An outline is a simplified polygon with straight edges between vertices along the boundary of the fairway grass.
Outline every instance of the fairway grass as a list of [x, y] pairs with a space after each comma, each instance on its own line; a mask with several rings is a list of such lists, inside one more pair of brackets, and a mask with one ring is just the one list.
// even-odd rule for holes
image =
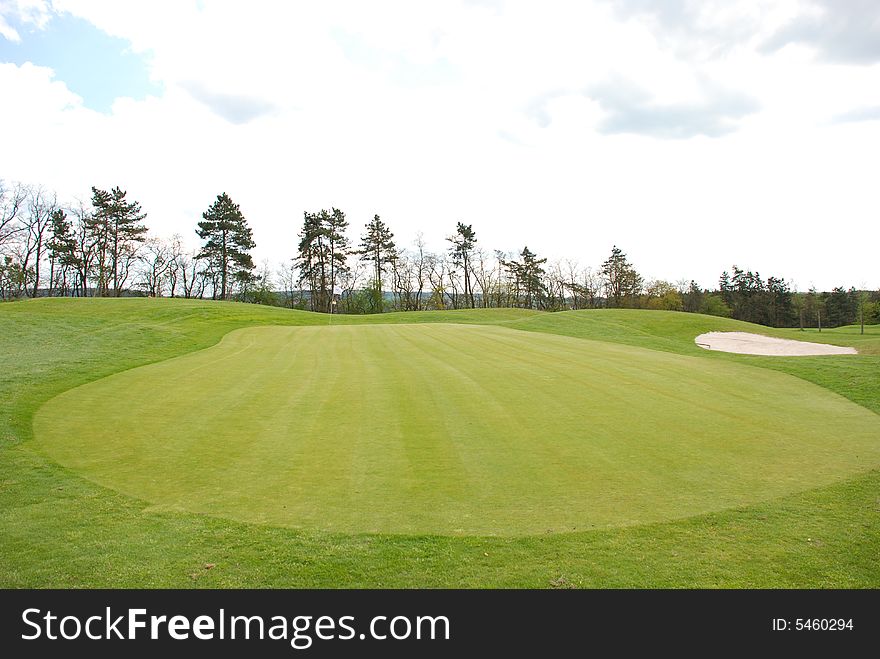
[[186, 510], [244, 521], [340, 532], [469, 535], [518, 535], [565, 532], [662, 521], [755, 502], [830, 483], [880, 465], [880, 417], [820, 387], [775, 371], [602, 342], [459, 324], [247, 328], [229, 333], [216, 347], [128, 371], [65, 392], [44, 405], [34, 417], [35, 448], [93, 481], [155, 505], [154, 510]]
[[[150, 502], [100, 484], [49, 457], [34, 438], [33, 425], [37, 410], [60, 394], [129, 370], [198, 354], [236, 336], [231, 331], [258, 326], [326, 327], [331, 321], [327, 316], [253, 305], [177, 299], [42, 299], [0, 306], [0, 586], [7, 587], [538, 587], [645, 587], [880, 588], [880, 470], [841, 472], [828, 485], [798, 486], [791, 493], [675, 520], [573, 531], [512, 536], [358, 533], [240, 521]], [[880, 412], [880, 326], [848, 327], [821, 331], [776, 330], [727, 319], [691, 314], [629, 310], [595, 310], [549, 314], [510, 309], [388, 314], [370, 317], [333, 317], [332, 326], [449, 323], [508, 328], [531, 338], [564, 336], [691, 357], [710, 366], [743, 365], [790, 375], [843, 397], [876, 414]], [[693, 337], [708, 331], [741, 331], [857, 347], [859, 355], [786, 358], [710, 353], [694, 345]], [[845, 445], [846, 439], [830, 419], [816, 422], [827, 441]], [[219, 409], [215, 404], [201, 411], [204, 417]], [[274, 412], [265, 405], [260, 420]], [[111, 394], [130, 401], [123, 390]]]

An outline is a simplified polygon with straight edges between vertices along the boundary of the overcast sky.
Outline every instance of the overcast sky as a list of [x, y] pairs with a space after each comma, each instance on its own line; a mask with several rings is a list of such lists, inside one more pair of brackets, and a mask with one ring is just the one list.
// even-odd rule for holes
[[596, 268], [618, 244], [646, 278], [691, 279], [710, 287], [731, 264], [789, 279], [801, 290], [839, 285], [880, 288], [880, 180], [880, 2], [872, 0], [693, 1], [510, 2], [503, 0], [348, 2], [0, 0], [0, 179], [42, 183], [65, 199], [88, 198], [90, 187], [121, 186], [149, 212], [148, 224], [157, 235], [181, 234], [196, 247], [195, 223], [221, 191], [239, 203], [254, 230], [256, 259], [277, 264], [293, 256], [303, 211], [337, 206], [347, 213], [354, 235], [378, 212], [406, 247], [421, 230], [430, 246], [439, 251], [458, 220], [474, 225], [480, 247], [510, 251], [527, 245], [542, 256], [572, 258]]

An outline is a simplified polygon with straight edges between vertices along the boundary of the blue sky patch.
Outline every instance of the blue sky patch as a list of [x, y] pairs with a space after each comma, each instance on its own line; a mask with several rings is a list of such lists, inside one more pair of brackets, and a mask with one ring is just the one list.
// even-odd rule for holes
[[108, 114], [114, 100], [123, 96], [141, 100], [150, 94], [156, 95], [162, 91], [162, 87], [149, 79], [148, 70], [143, 56], [132, 52], [126, 40], [110, 36], [84, 20], [67, 14], [53, 16], [43, 31], [29, 25], [12, 24], [22, 38], [19, 44], [0, 37], [0, 61], [20, 65], [26, 62], [54, 69], [56, 80], [63, 81], [70, 90], [83, 98], [85, 107]]

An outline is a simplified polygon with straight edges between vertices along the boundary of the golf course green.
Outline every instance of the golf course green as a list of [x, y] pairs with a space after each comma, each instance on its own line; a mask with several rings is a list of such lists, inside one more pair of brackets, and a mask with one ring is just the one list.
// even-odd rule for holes
[[880, 416], [836, 394], [794, 376], [754, 366], [598, 341], [487, 326], [444, 323], [299, 327], [253, 327], [235, 330], [210, 348], [115, 374], [61, 393], [44, 404], [34, 416], [34, 449], [89, 480], [150, 504], [150, 510], [202, 513], [238, 521], [347, 533], [523, 536], [660, 522], [757, 502], [836, 482], [880, 465]]
[[[256, 305], [180, 299], [52, 299], [0, 304], [0, 586], [7, 588], [488, 588], [740, 588], [880, 588], [880, 325], [800, 331], [762, 327], [721, 317], [661, 311], [602, 309], [547, 314], [519, 309], [487, 309], [334, 316]], [[693, 338], [710, 331], [739, 331], [857, 347], [858, 355], [767, 357], [705, 351]]]

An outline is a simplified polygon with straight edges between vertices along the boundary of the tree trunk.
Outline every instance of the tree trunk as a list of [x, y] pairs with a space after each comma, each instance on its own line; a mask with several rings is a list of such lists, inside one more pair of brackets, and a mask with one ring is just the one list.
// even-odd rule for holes
[[227, 300], [227, 270], [228, 266], [227, 257], [227, 233], [224, 229], [222, 233], [221, 267], [221, 300]]
[[113, 236], [113, 251], [111, 257], [112, 257], [113, 275], [113, 288], [115, 297], [119, 297], [118, 278], [118, 258], [119, 254], [118, 249], [118, 226], [114, 225]]
[[38, 238], [36, 248], [35, 277], [32, 298], [36, 298], [37, 297], [40, 280], [40, 264], [42, 253], [42, 234]]

